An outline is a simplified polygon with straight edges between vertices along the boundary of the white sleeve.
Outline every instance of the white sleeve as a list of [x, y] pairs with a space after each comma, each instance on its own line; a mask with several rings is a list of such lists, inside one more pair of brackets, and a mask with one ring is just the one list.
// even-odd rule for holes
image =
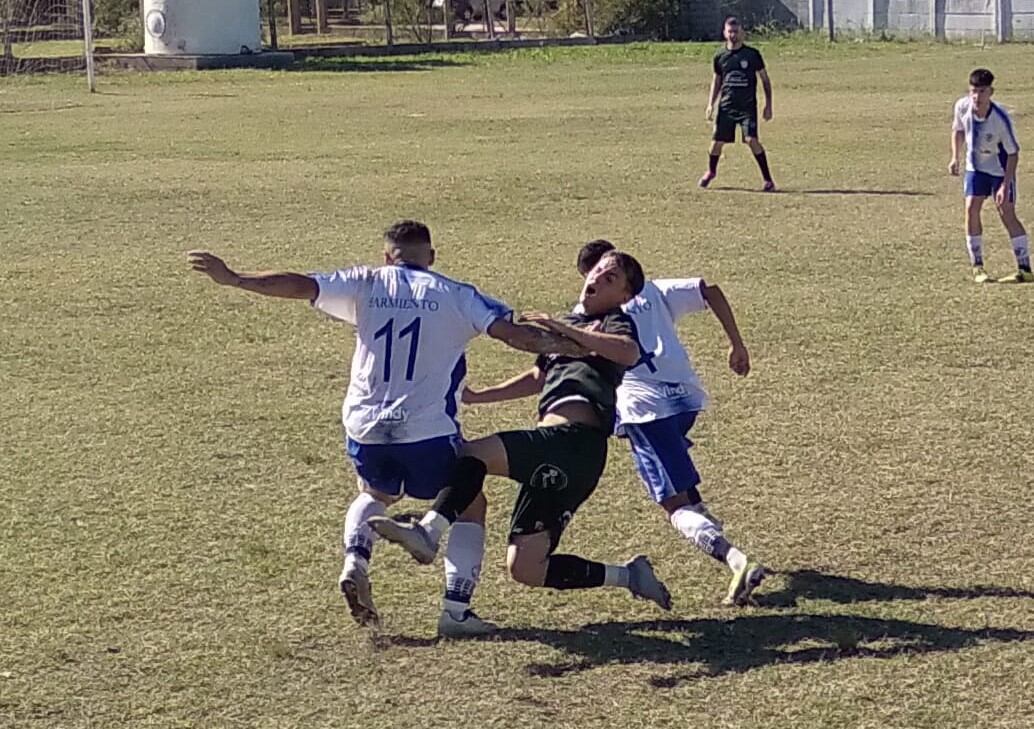
[[468, 294], [465, 298], [465, 307], [464, 314], [472, 328], [478, 333], [485, 333], [490, 326], [497, 320], [501, 318], [512, 320], [513, 310], [502, 302], [491, 297], [485, 295], [472, 286], [467, 289]]
[[1010, 155], [1017, 154], [1020, 148], [1012, 121], [1007, 112], [999, 108], [1001, 125], [1003, 128], [1001, 136], [1001, 143], [1006, 153]]
[[691, 278], [687, 279], [667, 279], [653, 280], [653, 284], [660, 290], [674, 319], [690, 313], [695, 313], [707, 310], [707, 304], [702, 292], [705, 281], [701, 278]]
[[329, 274], [321, 273], [311, 275], [317, 284], [319, 292], [312, 304], [315, 308], [333, 317], [354, 325], [357, 324], [357, 305], [369, 285], [371, 270], [364, 266], [352, 267], [354, 268], [342, 269]]
[[956, 102], [954, 109], [954, 116], [952, 126], [952, 131], [957, 132], [965, 130], [963, 119], [963, 108], [965, 103], [965, 99], [961, 99]]

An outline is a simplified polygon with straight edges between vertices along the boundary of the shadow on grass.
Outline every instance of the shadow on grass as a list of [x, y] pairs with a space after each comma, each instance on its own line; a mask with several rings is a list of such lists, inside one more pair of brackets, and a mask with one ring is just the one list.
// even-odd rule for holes
[[286, 70], [293, 72], [401, 72], [430, 71], [443, 68], [460, 67], [470, 64], [458, 60], [433, 58], [423, 59], [371, 58], [360, 61], [340, 58], [309, 58], [303, 62], [295, 63]]
[[839, 189], [834, 188], [828, 189], [799, 189], [779, 188], [774, 192], [764, 192], [760, 187], [732, 186], [715, 186], [711, 188], [718, 191], [735, 192], [745, 192], [772, 195], [841, 196], [890, 196], [913, 197], [929, 197], [935, 194], [930, 192], [914, 190], [895, 190], [853, 189], [849, 188]]
[[649, 663], [695, 667], [675, 675], [654, 676], [648, 680], [654, 688], [672, 688], [685, 681], [747, 671], [776, 664], [807, 664], [853, 658], [890, 658], [894, 656], [956, 651], [985, 642], [1012, 642], [1034, 640], [1034, 632], [1009, 629], [968, 630], [899, 620], [886, 620], [846, 616], [780, 615], [741, 617], [729, 620], [710, 619], [589, 624], [577, 630], [504, 629], [492, 640], [538, 642], [564, 652], [568, 657], [555, 663], [534, 663], [525, 667], [529, 676], [558, 677], [606, 665]]
[[755, 599], [758, 605], [769, 607], [795, 607], [799, 598], [831, 601], [836, 603], [847, 604], [862, 602], [883, 602], [899, 600], [922, 600], [933, 597], [956, 599], [975, 599], [989, 597], [1034, 599], [1034, 592], [989, 585], [979, 585], [957, 588], [926, 586], [915, 587], [902, 585], [869, 582], [851, 577], [829, 574], [813, 570], [801, 570], [782, 574], [787, 579], [783, 590], [757, 595]]

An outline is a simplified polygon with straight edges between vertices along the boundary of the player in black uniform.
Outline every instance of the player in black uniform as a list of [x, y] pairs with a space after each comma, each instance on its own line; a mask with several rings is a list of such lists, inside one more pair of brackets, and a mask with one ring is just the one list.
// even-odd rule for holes
[[[645, 278], [640, 264], [627, 253], [613, 252], [604, 256], [586, 278], [580, 299], [584, 313], [567, 315], [558, 320], [539, 314], [524, 317], [574, 340], [587, 349], [582, 357], [551, 356], [538, 358], [535, 368], [498, 386], [464, 393], [465, 402], [484, 403], [514, 399], [540, 393], [538, 426], [534, 429], [503, 432], [466, 443], [447, 484], [419, 524], [404, 524], [383, 516], [370, 519], [369, 525], [387, 540], [401, 544], [419, 563], [433, 562], [440, 537], [481, 491], [487, 474], [507, 477], [521, 483], [511, 521], [507, 561], [511, 577], [527, 586], [572, 589], [617, 586], [629, 589], [633, 596], [650, 600], [670, 610], [670, 595], [645, 556], [638, 556], [623, 565], [609, 565], [572, 555], [554, 553], [563, 532], [579, 506], [593, 493], [605, 467], [608, 441], [615, 417], [616, 391], [625, 370], [639, 361], [640, 353], [632, 321], [619, 307], [641, 291]], [[473, 616], [471, 635], [491, 632], [494, 626]]]
[[712, 144], [709, 153], [709, 169], [698, 182], [705, 189], [715, 177], [723, 145], [735, 141], [736, 128], [740, 128], [743, 141], [750, 146], [764, 179], [764, 191], [772, 192], [776, 190], [769, 168], [766, 153], [758, 139], [757, 91], [757, 77], [761, 79], [765, 96], [765, 104], [762, 115], [766, 122], [772, 118], [772, 89], [762, 56], [758, 50], [743, 43], [744, 33], [737, 17], [730, 17], [725, 21], [723, 34], [726, 41], [725, 46], [716, 53], [713, 62], [714, 73], [705, 117], [710, 121], [713, 117], [715, 101], [720, 97]]

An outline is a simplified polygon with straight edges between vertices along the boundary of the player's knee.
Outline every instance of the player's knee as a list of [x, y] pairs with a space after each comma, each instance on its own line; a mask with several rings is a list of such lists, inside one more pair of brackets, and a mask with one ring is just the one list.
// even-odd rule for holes
[[360, 478], [358, 481], [358, 487], [360, 492], [367, 493], [375, 499], [387, 505], [391, 505], [401, 499], [402, 494], [392, 495], [378, 490], [370, 485]]
[[968, 215], [979, 215], [983, 202], [983, 198], [973, 197], [971, 196], [966, 198], [966, 211]]
[[487, 511], [487, 500], [482, 492], [477, 495], [473, 502], [459, 515], [457, 521], [464, 522], [471, 522], [484, 525]]

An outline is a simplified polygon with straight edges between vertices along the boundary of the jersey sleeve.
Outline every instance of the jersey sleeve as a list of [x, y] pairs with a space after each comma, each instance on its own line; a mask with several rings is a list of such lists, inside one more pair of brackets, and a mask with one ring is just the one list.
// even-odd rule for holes
[[1001, 120], [1002, 132], [1000, 136], [1002, 146], [1007, 154], [1012, 155], [1018, 153], [1020, 148], [1013, 124], [1011, 118], [1005, 110], [997, 107]]
[[703, 295], [705, 283], [702, 278], [688, 278], [686, 279], [669, 279], [653, 280], [654, 284], [660, 291], [672, 315], [676, 319], [687, 314], [705, 311], [708, 307]]
[[952, 132], [960, 132], [965, 130], [963, 118], [963, 110], [965, 99], [959, 99], [954, 106], [954, 113], [952, 125]]
[[713, 58], [713, 70], [714, 74], [721, 76], [721, 68], [719, 60], [720, 57], [720, 53], [716, 53]]
[[762, 54], [756, 49], [754, 49], [755, 60], [756, 64], [756, 71], [765, 70], [766, 66]]
[[463, 313], [471, 327], [478, 333], [485, 333], [490, 326], [498, 319], [504, 319], [511, 321], [513, 317], [513, 310], [504, 303], [484, 294], [475, 288], [470, 286], [466, 299]]
[[369, 285], [371, 270], [363, 265], [328, 273], [319, 273], [311, 275], [318, 285], [318, 295], [312, 303], [313, 307], [335, 318], [354, 325], [357, 324], [357, 304], [362, 298]]

